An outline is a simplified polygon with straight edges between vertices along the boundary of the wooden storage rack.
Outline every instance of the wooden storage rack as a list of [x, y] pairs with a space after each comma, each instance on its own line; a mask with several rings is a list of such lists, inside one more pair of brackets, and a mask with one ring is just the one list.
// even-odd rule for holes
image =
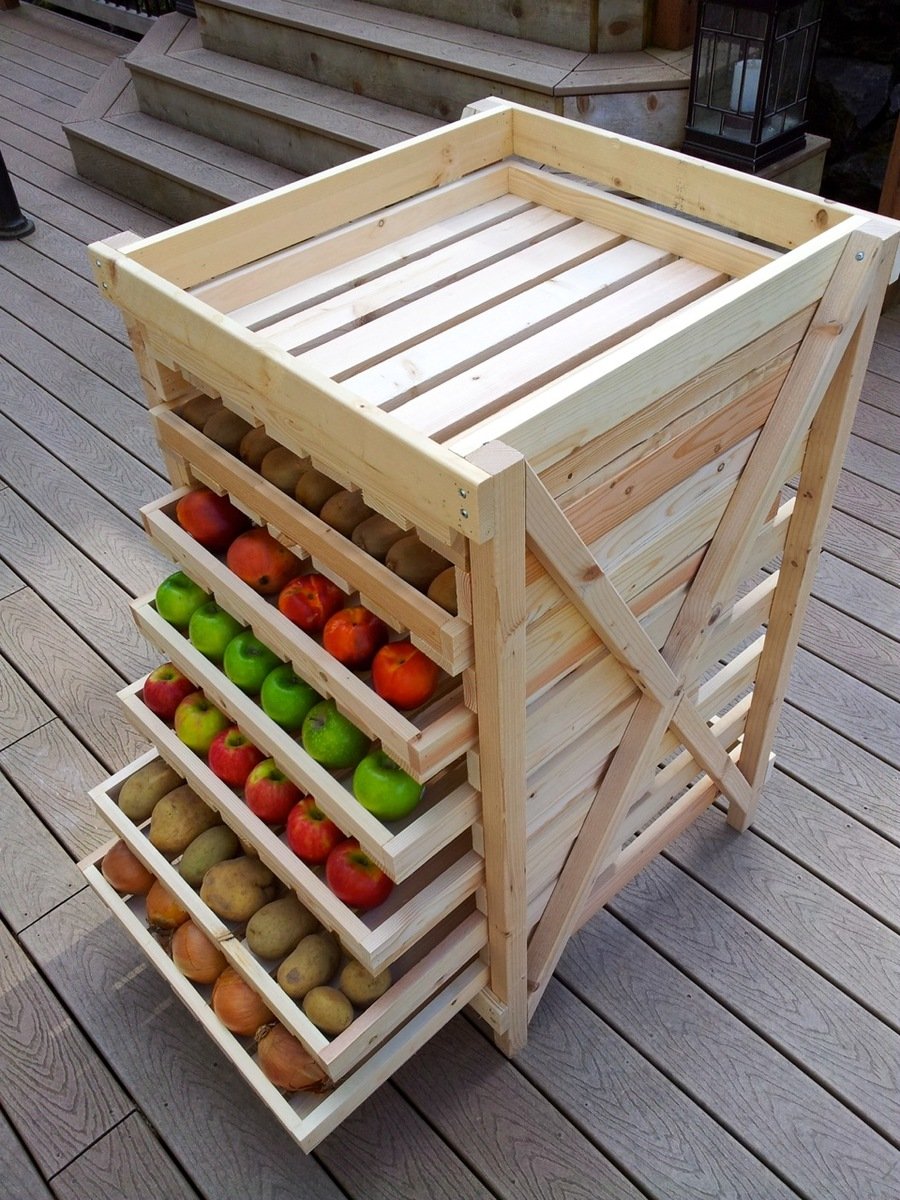
[[[121, 694], [127, 710], [157, 748], [366, 964], [397, 966], [400, 978], [380, 1005], [329, 1044], [284, 997], [241, 942], [241, 931], [222, 926], [114, 804], [117, 789], [136, 763], [94, 793], [112, 827], [174, 890], [329, 1073], [336, 1087], [321, 1097], [282, 1098], [144, 931], [139, 902], [115, 896], [90, 862], [85, 873], [182, 997], [306, 1149], [313, 1145], [462, 1005], [472, 1003], [508, 1054], [524, 1046], [531, 1015], [571, 934], [720, 794], [736, 829], [752, 820], [884, 291], [892, 275], [900, 227], [894, 222], [512, 104], [487, 99], [456, 124], [146, 240], [124, 234], [89, 248], [99, 285], [125, 317], [175, 492], [144, 509], [148, 536], [427, 786], [424, 806], [395, 829], [362, 812], [344, 783], [321, 769], [141, 598], [133, 607], [138, 625], [332, 814], [399, 883], [389, 903], [364, 919], [346, 909], [140, 702], [140, 681]], [[182, 532], [171, 516], [177, 495], [200, 482], [225, 493], [317, 569], [330, 575], [438, 662], [446, 676], [439, 698], [411, 717], [397, 713]], [[178, 409], [198, 392], [214, 396], [439, 550], [455, 566], [460, 615], [452, 617], [186, 423]], [[795, 498], [782, 501], [782, 486], [800, 473]]]

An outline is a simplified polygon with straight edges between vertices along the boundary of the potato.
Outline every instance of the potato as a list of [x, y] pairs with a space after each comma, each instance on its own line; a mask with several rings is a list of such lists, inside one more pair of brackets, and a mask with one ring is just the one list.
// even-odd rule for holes
[[288, 995], [299, 1001], [313, 988], [326, 983], [333, 977], [340, 963], [341, 953], [339, 945], [334, 936], [326, 932], [307, 935], [279, 966], [276, 977], [279, 984]]
[[286, 494], [293, 495], [299, 479], [309, 467], [309, 459], [302, 458], [282, 446], [276, 446], [267, 453], [260, 462], [259, 470], [264, 478]]
[[197, 795], [186, 783], [162, 796], [152, 810], [148, 837], [152, 844], [167, 858], [174, 858], [181, 854], [198, 835], [221, 822], [219, 815]]
[[382, 562], [391, 546], [405, 536], [405, 531], [393, 522], [380, 514], [376, 513], [361, 521], [351, 532], [351, 541], [373, 557]]
[[453, 615], [457, 615], [458, 611], [456, 583], [456, 567], [450, 566], [438, 574], [431, 583], [427, 591], [428, 598]]
[[366, 1007], [382, 996], [392, 984], [392, 975], [388, 967], [374, 977], [361, 963], [351, 960], [346, 963], [341, 972], [338, 984], [340, 989], [352, 1003], [360, 1007]]
[[223, 823], [205, 830], [192, 840], [184, 851], [179, 864], [179, 873], [192, 887], [199, 887], [207, 871], [217, 862], [236, 857], [240, 851], [240, 844], [236, 834]]
[[122, 785], [117, 800], [118, 805], [128, 818], [137, 824], [141, 824], [150, 817], [154, 807], [160, 799], [183, 783], [182, 777], [161, 758], [155, 758], [129, 777]]
[[279, 899], [271, 901], [255, 912], [247, 924], [245, 935], [248, 946], [256, 954], [265, 959], [281, 959], [294, 950], [301, 940], [318, 929], [318, 920], [292, 893]]
[[179, 415], [196, 429], [202, 429], [207, 420], [216, 413], [224, 409], [224, 405], [221, 399], [202, 394], [191, 399], [179, 409]]
[[255, 470], [259, 470], [262, 460], [268, 452], [278, 447], [278, 443], [267, 434], [263, 426], [257, 426], [249, 430], [241, 440], [238, 450], [238, 454], [242, 461]]
[[253, 428], [248, 422], [227, 408], [212, 415], [203, 425], [203, 434], [219, 446], [231, 453], [237, 454], [243, 438]]
[[259, 859], [239, 857], [218, 862], [209, 868], [204, 875], [200, 890], [201, 898], [215, 914], [225, 921], [240, 923], [247, 921], [277, 894], [278, 886], [275, 876]]
[[317, 515], [330, 497], [343, 490], [340, 484], [314, 468], [309, 467], [303, 474], [295, 487], [295, 499], [302, 505]]
[[353, 1006], [345, 994], [336, 988], [324, 985], [319, 985], [309, 990], [304, 997], [302, 1003], [303, 1011], [310, 1021], [325, 1034], [333, 1036], [341, 1033], [351, 1024], [354, 1018]]
[[350, 537], [356, 526], [372, 515], [373, 511], [364, 501], [361, 492], [354, 490], [341, 490], [327, 499], [320, 511], [319, 516], [323, 521], [346, 537]]
[[421, 541], [416, 534], [412, 533], [404, 537], [392, 545], [385, 558], [385, 565], [396, 574], [414, 587], [421, 591], [426, 591], [436, 577], [450, 565], [446, 559]]

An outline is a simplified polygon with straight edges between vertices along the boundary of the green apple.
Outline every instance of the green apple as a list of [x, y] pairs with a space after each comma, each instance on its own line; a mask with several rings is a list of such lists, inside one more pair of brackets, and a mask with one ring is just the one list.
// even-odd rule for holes
[[249, 694], [258, 694], [266, 677], [280, 662], [278, 656], [256, 637], [250, 629], [245, 629], [230, 640], [225, 649], [223, 660], [223, 668], [226, 676], [242, 690]]
[[162, 618], [179, 629], [187, 628], [193, 613], [210, 600], [210, 595], [183, 572], [178, 570], [162, 581], [155, 592], [155, 607]]
[[265, 713], [279, 726], [292, 733], [300, 730], [307, 714], [322, 698], [309, 684], [295, 674], [291, 664], [280, 664], [267, 674], [260, 690], [259, 702]]
[[301, 733], [302, 746], [312, 758], [327, 768], [335, 770], [355, 767], [364, 756], [369, 748], [370, 740], [366, 734], [354, 725], [338, 711], [334, 701], [329, 699], [320, 702], [311, 709], [304, 720]]
[[201, 755], [205, 755], [217, 734], [232, 724], [230, 718], [213, 705], [201, 691], [196, 691], [185, 697], [178, 706], [174, 715], [174, 727], [176, 735], [188, 748]]
[[244, 627], [238, 620], [219, 606], [213, 599], [197, 609], [191, 617], [188, 627], [188, 637], [196, 649], [213, 662], [221, 663], [228, 644]]
[[365, 809], [381, 820], [391, 821], [401, 819], [413, 811], [420, 801], [424, 792], [424, 786], [411, 777], [381, 749], [373, 749], [357, 764], [352, 781], [352, 789], [355, 797]]

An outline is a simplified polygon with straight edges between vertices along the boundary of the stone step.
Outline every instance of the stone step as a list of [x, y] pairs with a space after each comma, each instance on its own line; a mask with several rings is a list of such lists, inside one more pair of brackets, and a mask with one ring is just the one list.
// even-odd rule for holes
[[673, 93], [682, 126], [689, 79], [690, 53], [658, 50], [593, 54], [493, 32], [360, 0], [196, 0], [200, 36], [206, 49], [241, 58], [344, 90], [408, 108], [441, 120], [455, 120], [466, 105], [490, 94], [577, 119], [592, 119], [591, 102], [596, 97], [626, 93], [640, 96], [649, 119], [648, 140], [668, 144], [653, 135], [653, 114], [661, 107], [660, 95]]
[[[376, 100], [201, 47], [196, 22], [188, 21], [164, 47], [162, 33], [146, 39], [126, 58], [141, 111], [162, 121], [189, 130], [304, 175], [320, 171], [434, 128], [440, 121]], [[173, 14], [157, 22], [164, 30], [182, 19]]]

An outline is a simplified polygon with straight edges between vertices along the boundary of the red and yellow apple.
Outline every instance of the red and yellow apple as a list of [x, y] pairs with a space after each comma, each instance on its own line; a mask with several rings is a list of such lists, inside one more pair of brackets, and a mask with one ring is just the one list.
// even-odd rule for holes
[[378, 649], [387, 642], [389, 634], [388, 628], [382, 620], [363, 606], [351, 606], [337, 612], [329, 618], [323, 629], [322, 642], [325, 649], [344, 665], [352, 669], [363, 670], [369, 667]]

